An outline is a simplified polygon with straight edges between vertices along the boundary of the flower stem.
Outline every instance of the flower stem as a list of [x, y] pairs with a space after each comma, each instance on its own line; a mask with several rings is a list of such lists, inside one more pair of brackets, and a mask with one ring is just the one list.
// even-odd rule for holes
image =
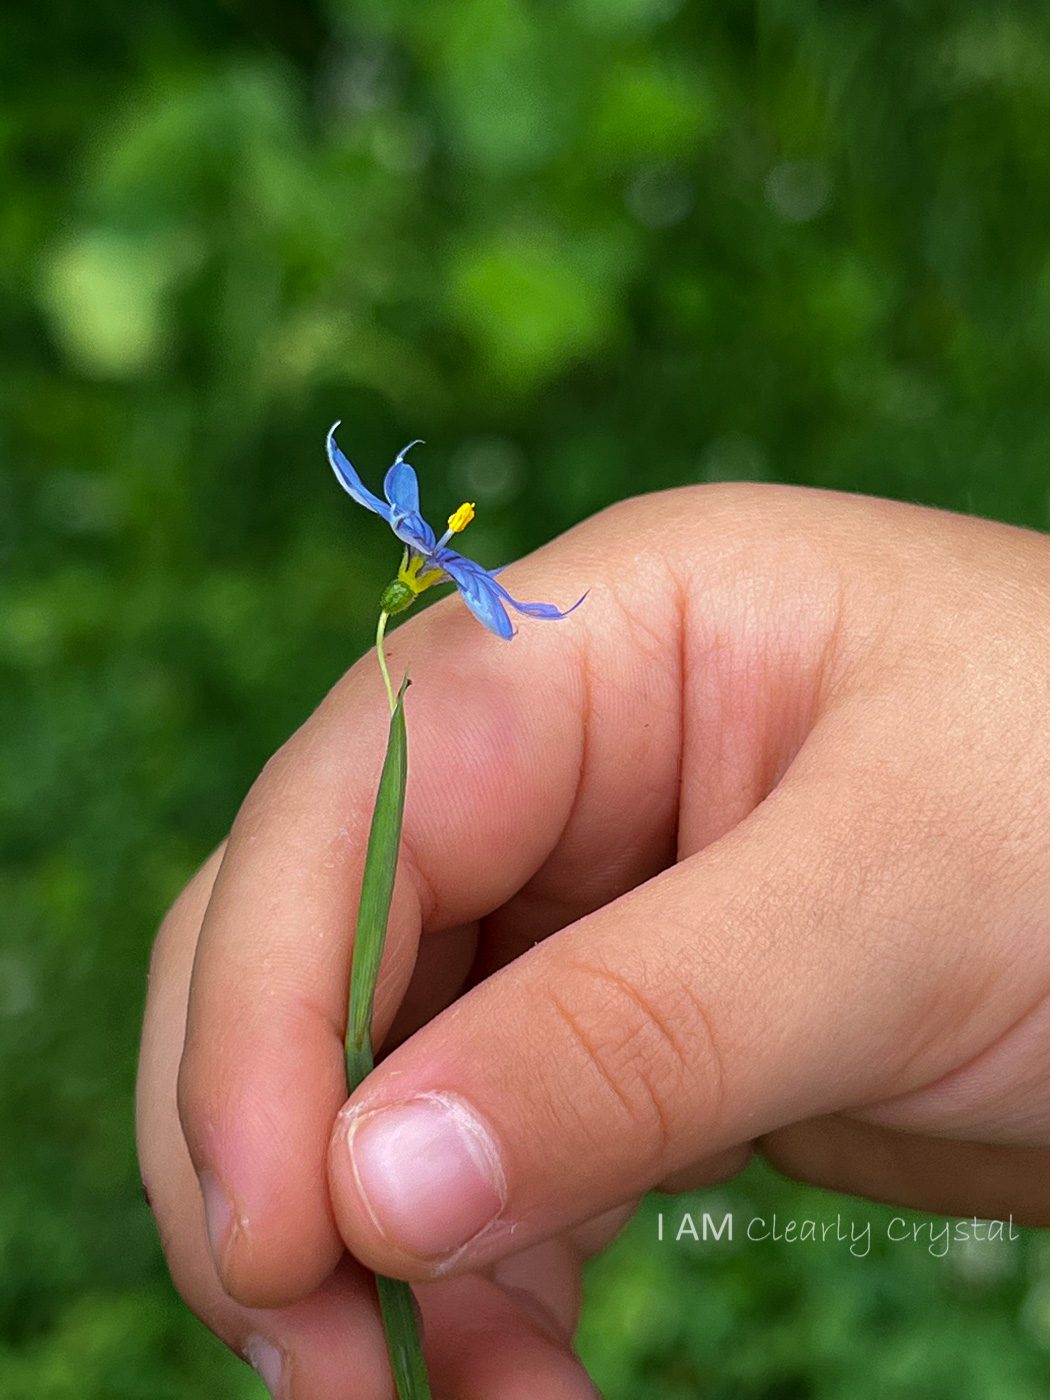
[[380, 612], [377, 628], [375, 644], [379, 665], [382, 675], [388, 699], [390, 711], [393, 716], [396, 705], [396, 700], [389, 673], [384, 650], [385, 629], [390, 615], [385, 610]]

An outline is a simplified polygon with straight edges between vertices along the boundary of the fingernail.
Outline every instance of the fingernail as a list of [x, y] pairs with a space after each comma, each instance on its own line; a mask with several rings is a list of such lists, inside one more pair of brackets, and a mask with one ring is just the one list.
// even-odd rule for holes
[[216, 1176], [207, 1169], [199, 1174], [200, 1187], [203, 1197], [207, 1232], [212, 1255], [217, 1268], [221, 1271], [229, 1240], [233, 1218], [232, 1204]]
[[506, 1186], [498, 1151], [486, 1127], [463, 1101], [451, 1094], [425, 1094], [395, 1106], [351, 1116], [347, 1134], [352, 1169], [360, 1193], [376, 1229], [402, 1252], [426, 1259], [436, 1259], [462, 1248], [496, 1218], [506, 1201]]
[[284, 1355], [272, 1342], [258, 1335], [252, 1335], [245, 1344], [245, 1356], [249, 1363], [261, 1378], [274, 1400], [280, 1400], [284, 1393], [283, 1385], [284, 1373]]

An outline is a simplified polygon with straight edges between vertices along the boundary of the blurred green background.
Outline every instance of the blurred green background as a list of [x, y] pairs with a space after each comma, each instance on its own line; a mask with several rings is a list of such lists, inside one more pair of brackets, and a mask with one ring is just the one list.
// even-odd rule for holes
[[[200, 0], [39, 2], [0, 19], [0, 803], [0, 1045], [5, 1068], [0, 1086], [0, 1396], [44, 1400], [257, 1395], [257, 1382], [183, 1311], [169, 1286], [132, 1157], [130, 1096], [148, 949], [160, 913], [226, 828], [258, 767], [368, 642], [391, 548], [337, 490], [322, 456], [324, 430], [341, 416], [344, 446], [373, 483], [404, 441], [419, 434], [425, 501], [436, 518], [466, 495], [479, 502], [471, 553], [502, 563], [619, 496], [686, 482], [751, 477], [882, 493], [1045, 527], [1050, 519], [1050, 18], [1036, 4], [678, 0]], [[938, 1259], [900, 1245], [859, 1261], [837, 1248], [654, 1245], [651, 1210], [593, 1271], [581, 1345], [610, 1400], [704, 1396], [800, 1400], [874, 1396], [1014, 1400], [1045, 1395], [1050, 1351], [1050, 1249], [1044, 1237]], [[754, 1170], [717, 1196], [737, 1212], [828, 1213], [843, 1205]]]

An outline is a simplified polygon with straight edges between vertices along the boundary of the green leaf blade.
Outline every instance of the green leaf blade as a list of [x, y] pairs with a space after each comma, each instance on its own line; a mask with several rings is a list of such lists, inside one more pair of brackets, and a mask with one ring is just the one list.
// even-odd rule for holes
[[[352, 1093], [373, 1069], [372, 1024], [375, 989], [385, 944], [402, 832], [407, 776], [407, 736], [403, 701], [408, 682], [406, 676], [397, 695], [390, 722], [387, 748], [381, 773], [364, 866], [353, 953], [345, 1047], [348, 1088]], [[376, 1286], [392, 1371], [399, 1400], [430, 1400], [431, 1396], [411, 1288], [406, 1282], [376, 1275]]]

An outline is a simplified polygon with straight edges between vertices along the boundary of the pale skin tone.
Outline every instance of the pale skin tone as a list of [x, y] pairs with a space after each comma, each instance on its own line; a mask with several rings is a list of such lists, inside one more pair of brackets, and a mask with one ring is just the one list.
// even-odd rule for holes
[[[642, 1192], [723, 1181], [758, 1150], [787, 1174], [836, 1189], [944, 1212], [1050, 1224], [1050, 540], [1033, 533], [889, 502], [784, 488], [718, 485], [627, 501], [576, 528], [502, 576], [516, 597], [587, 602], [563, 622], [523, 620], [511, 644], [487, 635], [455, 596], [406, 621], [389, 642], [392, 675], [409, 668], [410, 771], [404, 847], [378, 1001], [377, 1027], [389, 1052], [347, 1107], [341, 1042], [355, 905], [388, 712], [374, 655], [361, 659], [259, 775], [226, 842], [192, 881], [164, 922], [154, 952], [138, 1089], [141, 1166], [175, 1282], [188, 1304], [234, 1349], [268, 1357], [270, 1383], [285, 1400], [392, 1400], [383, 1341], [363, 1264], [417, 1282], [435, 1394], [447, 1400], [570, 1400], [595, 1394], [572, 1350], [581, 1259], [610, 1240]], [[381, 1107], [408, 1104], [407, 1133], [381, 1154]], [[465, 1147], [444, 1157], [428, 1135], [443, 1108]], [[208, 1185], [214, 1242], [209, 1246], [198, 1171]], [[370, 1166], [382, 1168], [370, 1208], [363, 1198]]]

